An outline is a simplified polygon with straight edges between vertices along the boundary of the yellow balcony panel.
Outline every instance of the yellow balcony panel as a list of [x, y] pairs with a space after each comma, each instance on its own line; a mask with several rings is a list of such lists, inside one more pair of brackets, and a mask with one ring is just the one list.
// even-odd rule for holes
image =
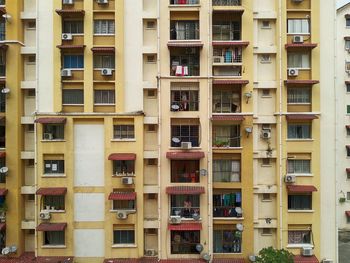
[[213, 182], [213, 188], [220, 189], [238, 189], [242, 188], [242, 183], [240, 182]]
[[111, 46], [115, 45], [115, 36], [114, 34], [112, 35], [94, 35], [93, 38], [93, 45], [96, 46], [102, 46], [100, 45], [107, 46]]
[[115, 112], [115, 105], [95, 105], [94, 108], [94, 112], [107, 112], [105, 113], [111, 112]]
[[288, 80], [311, 80], [312, 76], [312, 72], [311, 69], [295, 69], [297, 70], [297, 74], [293, 75], [291, 74], [293, 73], [289, 73]]
[[98, 82], [109, 81], [114, 81], [115, 79], [115, 69], [94, 69], [93, 73], [93, 77], [94, 81], [100, 81]]
[[143, 221], [144, 226], [142, 226], [146, 229], [157, 229], [159, 228], [158, 219], [158, 218], [154, 219], [147, 219]]
[[65, 113], [72, 112], [84, 112], [84, 105], [63, 105], [62, 108], [62, 112], [67, 112]]
[[287, 0], [287, 8], [289, 12], [289, 9], [296, 10], [310, 9], [311, 7], [311, 0], [296, 1], [292, 0]]
[[63, 40], [62, 38], [62, 46], [79, 46], [84, 45], [84, 34], [72, 34], [72, 40]]
[[287, 111], [290, 112], [311, 112], [312, 110], [312, 106], [309, 102], [308, 104], [287, 104]]

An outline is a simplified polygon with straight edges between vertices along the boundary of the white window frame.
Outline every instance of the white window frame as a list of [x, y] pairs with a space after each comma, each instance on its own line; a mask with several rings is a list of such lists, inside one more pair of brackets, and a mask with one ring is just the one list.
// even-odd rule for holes
[[[310, 52], [289, 52], [287, 56], [287, 67], [288, 69], [293, 68], [304, 70], [310, 70], [311, 68], [311, 59]], [[296, 65], [296, 63], [298, 59], [301, 64], [300, 65]], [[294, 60], [293, 63], [291, 61], [292, 58]], [[294, 64], [293, 65], [289, 65], [292, 64]]]
[[[290, 35], [310, 35], [310, 21], [309, 19], [301, 18], [289, 18], [291, 19], [287, 19], [287, 34]], [[304, 32], [303, 27], [305, 27], [305, 31]], [[301, 31], [295, 31], [298, 30], [301, 29]], [[294, 32], [289, 32], [292, 31]], [[297, 27], [299, 28], [296, 28]]]
[[[115, 34], [115, 20], [109, 19], [97, 19], [93, 21], [93, 33], [94, 31], [93, 35], [96, 36], [114, 36]], [[103, 21], [107, 21], [107, 29], [109, 28], [109, 23], [113, 22], [114, 24], [114, 33], [108, 33], [108, 30], [107, 31], [107, 33], [96, 33], [95, 30], [95, 23], [99, 23], [100, 24], [99, 27], [101, 27], [103, 22]]]

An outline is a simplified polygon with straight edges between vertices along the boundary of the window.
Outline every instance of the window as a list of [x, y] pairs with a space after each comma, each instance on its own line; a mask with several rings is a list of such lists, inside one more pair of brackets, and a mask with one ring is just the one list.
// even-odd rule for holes
[[262, 97], [270, 97], [270, 89], [262, 89]]
[[136, 210], [136, 207], [135, 200], [113, 200], [113, 210]]
[[201, 253], [196, 250], [196, 245], [200, 243], [200, 231], [171, 231], [171, 254], [197, 254]]
[[350, 114], [350, 105], [347, 105], [347, 114]]
[[44, 160], [44, 174], [64, 174], [64, 160]]
[[309, 20], [307, 19], [289, 19], [287, 20], [288, 22], [287, 33], [292, 34], [308, 34], [310, 33], [309, 24]]
[[262, 235], [272, 235], [272, 229], [270, 228], [263, 228], [262, 231]]
[[349, 92], [350, 94], [350, 83], [346, 83], [346, 92]]
[[241, 163], [240, 165], [240, 160], [214, 160], [213, 163], [213, 181], [216, 182], [240, 182], [240, 169]]
[[348, 50], [349, 52], [350, 48], [350, 39], [346, 39], [345, 42], [345, 50]]
[[146, 62], [149, 63], [156, 63], [157, 60], [156, 55], [147, 55], [146, 58]]
[[62, 104], [67, 105], [80, 105], [84, 104], [84, 94], [82, 89], [64, 89], [62, 92], [63, 97], [62, 100]]
[[267, 63], [271, 62], [271, 58], [270, 54], [262, 54], [261, 57], [261, 63]]
[[150, 98], [156, 98], [157, 97], [157, 93], [156, 90], [152, 89], [151, 90], [147, 90], [147, 97]]
[[311, 67], [310, 64], [310, 53], [302, 52], [297, 52], [299, 53], [293, 52], [288, 52], [287, 60], [288, 68], [293, 68], [308, 69]]
[[44, 245], [54, 246], [61, 245], [65, 245], [65, 235], [64, 231], [45, 231], [44, 234]]
[[293, 103], [296, 104], [311, 103], [311, 89], [309, 88], [288, 88], [287, 93], [287, 102], [293, 104]]
[[350, 157], [350, 147], [348, 144], [346, 147], [347, 153], [347, 157]]
[[262, 165], [265, 166], [270, 166], [271, 164], [271, 159], [269, 158], [263, 158], [262, 161]]
[[226, 229], [222, 230], [218, 230], [214, 229], [213, 233], [214, 253], [241, 253], [242, 236], [242, 232], [241, 232], [237, 230]]
[[82, 55], [64, 55], [63, 58], [63, 68], [66, 69], [83, 69], [84, 67], [84, 56]]
[[350, 192], [347, 192], [347, 200], [350, 201]]
[[135, 138], [134, 125], [114, 125], [114, 139], [133, 139]]
[[156, 27], [156, 21], [146, 21], [146, 29], [155, 29]]
[[311, 124], [307, 123], [303, 124], [290, 124], [289, 122], [288, 127], [288, 139], [311, 139]]
[[34, 167], [34, 159], [30, 159], [26, 160], [26, 166], [29, 167]]
[[200, 65], [199, 61], [200, 59], [199, 52], [198, 48], [186, 48], [186, 52], [176, 52], [176, 50], [175, 50], [171, 53], [170, 62], [170, 75], [173, 76], [199, 76], [200, 72]]
[[198, 195], [171, 195], [171, 215], [176, 216], [180, 216], [186, 218], [192, 218], [194, 214], [200, 215], [200, 196]]
[[288, 170], [288, 174], [310, 174], [311, 172], [311, 164], [310, 160], [288, 160], [287, 164]]
[[174, 111], [198, 111], [199, 107], [199, 94], [198, 90], [172, 90], [171, 93], [171, 110]]
[[27, 97], [35, 97], [36, 96], [36, 92], [35, 89], [31, 89], [27, 90], [27, 95], [26, 93]]
[[36, 21], [29, 21], [27, 24], [27, 29], [30, 30], [36, 29]]
[[346, 172], [347, 176], [347, 180], [350, 180], [350, 171], [347, 170]]
[[346, 27], [350, 27], [350, 18], [346, 18]]
[[53, 196], [48, 195], [44, 196], [43, 197], [43, 209], [48, 210], [65, 210], [65, 196], [57, 195]]
[[126, 230], [122, 229], [124, 230], [114, 230], [113, 233], [113, 243], [116, 244], [134, 244], [135, 242], [135, 234], [134, 230]]
[[213, 147], [240, 147], [240, 137], [241, 139], [240, 132], [240, 125], [232, 125], [230, 126], [214, 126], [213, 129]]
[[271, 195], [268, 193], [264, 193], [262, 196], [262, 201], [271, 201]]
[[213, 112], [216, 113], [232, 113], [241, 112], [241, 94], [240, 96], [241, 91], [218, 90], [217, 90], [213, 91]]
[[28, 124], [29, 125], [25, 125], [26, 129], [26, 132], [34, 132], [34, 125]]
[[135, 161], [133, 160], [116, 160], [114, 161], [113, 162], [113, 174], [121, 176], [122, 175], [134, 175], [135, 171]]
[[0, 23], [0, 41], [4, 41], [6, 37], [6, 31], [5, 20], [2, 20]]
[[147, 165], [157, 165], [158, 161], [157, 163], [157, 159], [147, 159]]
[[[0, 112], [5, 112], [6, 110], [6, 94], [1, 92], [0, 95]], [[5, 87], [0, 87], [0, 89], [2, 89]]]
[[43, 139], [44, 140], [51, 140], [60, 139], [64, 139], [64, 125], [62, 124], [44, 124]]
[[95, 20], [94, 23], [94, 34], [107, 34], [114, 35], [115, 33], [115, 24], [114, 20]]
[[190, 142], [192, 143], [192, 147], [198, 147], [199, 145], [199, 126], [197, 125], [172, 125], [171, 128], [171, 147], [181, 147], [181, 142]]
[[242, 217], [241, 211], [237, 208], [240, 208], [242, 203], [242, 195], [240, 191], [237, 191], [232, 190], [222, 193], [214, 193], [213, 196], [213, 217], [222, 217], [229, 218], [231, 217], [238, 218]]
[[100, 69], [105, 68], [114, 69], [115, 67], [115, 56], [113, 55], [94, 55], [93, 60], [94, 58], [94, 69]]
[[[27, 58], [28, 65], [29, 64], [35, 64], [36, 62], [36, 56], [34, 55], [29, 55]], [[33, 90], [34, 92], [36, 91], [34, 90]]]
[[156, 132], [157, 128], [157, 125], [153, 124], [148, 124], [147, 127], [147, 132]]
[[30, 201], [35, 201], [35, 195], [33, 194], [27, 194], [29, 195], [25, 195], [27, 196], [27, 200]]
[[263, 19], [261, 28], [263, 29], [267, 29], [271, 28], [270, 25], [270, 21], [266, 20], [264, 20]]
[[307, 194], [303, 195], [288, 195], [288, 209], [291, 210], [311, 210], [312, 208], [312, 195], [310, 194]]
[[115, 104], [115, 91], [113, 90], [95, 90], [94, 93], [94, 103], [97, 104]]
[[172, 40], [190, 40], [199, 39], [199, 22], [197, 21], [171, 21], [170, 38]]
[[172, 160], [171, 163], [171, 182], [174, 183], [182, 182], [193, 183], [198, 183], [199, 181], [199, 160]]
[[288, 244], [311, 244], [311, 231], [309, 230], [295, 230], [291, 231], [288, 231]]
[[83, 34], [84, 32], [84, 25], [83, 21], [63, 21], [63, 28], [62, 33], [80, 34]]
[[346, 73], [350, 73], [350, 61], [345, 61], [345, 71]]

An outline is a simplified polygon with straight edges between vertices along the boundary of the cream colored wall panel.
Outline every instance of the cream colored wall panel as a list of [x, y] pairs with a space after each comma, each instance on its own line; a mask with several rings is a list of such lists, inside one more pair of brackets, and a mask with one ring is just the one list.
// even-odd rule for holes
[[157, 250], [158, 248], [158, 236], [156, 235], [145, 234], [145, 249], [153, 249]]
[[35, 47], [36, 45], [36, 29], [32, 29], [28, 28], [28, 21], [25, 25], [24, 38], [24, 44], [27, 46], [31, 47]]
[[277, 205], [275, 196], [274, 195], [270, 195], [271, 197], [271, 201], [263, 201], [262, 199], [263, 195], [261, 194], [257, 195], [259, 196], [258, 207], [259, 205], [258, 211], [259, 209], [258, 217], [259, 219], [270, 218], [277, 218], [277, 216], [276, 205]]
[[[265, 47], [263, 46], [270, 47], [275, 46], [276, 44], [275, 37], [276, 39], [276, 24], [274, 20], [270, 20], [266, 19], [268, 20], [258, 20], [257, 25], [257, 32], [258, 30], [257, 37], [257, 43], [259, 47]], [[263, 21], [269, 21], [270, 25], [269, 27], [263, 27]]]
[[36, 0], [23, 0], [24, 8], [24, 10], [22, 11], [27, 12], [36, 12]]
[[[143, 20], [143, 46], [155, 46], [156, 48], [157, 42], [157, 24], [156, 20]], [[147, 25], [148, 22], [154, 22], [155, 27], [153, 28], [148, 28]]]
[[[145, 96], [144, 99], [144, 110], [146, 115], [151, 116], [157, 116], [158, 114], [158, 102], [157, 98], [149, 98]], [[146, 91], [145, 91], [146, 93], [148, 92]]]
[[74, 257], [104, 257], [105, 253], [105, 233], [103, 229], [74, 229]]
[[272, 90], [270, 90], [270, 96], [263, 96], [263, 93], [260, 89], [258, 92], [258, 99], [257, 97], [258, 103], [258, 110], [259, 116], [268, 115], [274, 115], [275, 109], [275, 105], [276, 101], [275, 96], [275, 92]]
[[274, 55], [270, 54], [266, 54], [267, 56], [269, 55], [271, 60], [270, 62], [264, 62], [263, 59], [264, 55], [257, 55], [258, 71], [258, 81], [271, 81], [276, 80], [276, 60]]
[[24, 133], [25, 139], [24, 137], [25, 147], [24, 145], [25, 151], [34, 151], [35, 146], [34, 143], [34, 133], [32, 132], [26, 132]]
[[28, 61], [28, 57], [26, 57], [24, 67], [24, 80], [29, 81], [34, 81], [36, 78], [36, 67], [35, 63], [30, 62]]
[[144, 170], [144, 184], [147, 185], [156, 185], [158, 181], [157, 169], [157, 165], [151, 165], [153, 166], [147, 165], [145, 165]]
[[146, 194], [144, 201], [144, 207], [148, 208], [146, 209], [144, 209], [144, 218], [147, 219], [157, 219], [158, 217], [158, 203], [157, 199], [147, 199], [147, 195]]
[[152, 150], [157, 150], [158, 146], [158, 133], [156, 132], [148, 132], [146, 131], [144, 135], [144, 139], [145, 145], [144, 149], [154, 151]]
[[27, 96], [25, 96], [24, 103], [24, 113], [27, 117], [28, 116], [32, 115], [35, 111], [35, 97]]
[[23, 219], [28, 220], [34, 220], [35, 216], [35, 205], [34, 201], [30, 200], [26, 200], [25, 203], [25, 218]]
[[93, 125], [76, 124], [74, 127], [74, 186], [104, 186], [104, 162], [105, 158], [104, 145], [104, 126], [97, 124]]
[[74, 220], [79, 222], [92, 221], [104, 221], [105, 207], [105, 195], [102, 193], [74, 193]]
[[25, 233], [24, 240], [25, 238], [25, 251], [28, 252], [33, 252], [35, 249], [35, 235], [33, 234], [29, 234], [27, 230]]
[[265, 1], [259, 0], [254, 0], [253, 7], [254, 5], [254, 12], [267, 11], [275, 10], [276, 2], [276, 0], [263, 0]]
[[[143, 17], [147, 18], [152, 17], [156, 18], [157, 16], [157, 9], [158, 3], [157, 5], [157, 0], [144, 0], [142, 1], [143, 9]], [[140, 0], [139, 2], [141, 2]]]
[[[29, 185], [28, 186], [36, 184], [35, 183], [35, 171], [33, 166], [25, 166], [24, 170], [25, 176], [25, 185]], [[39, 172], [39, 176], [43, 173]]]
[[255, 240], [254, 238], [255, 248], [255, 253], [257, 253], [263, 248], [271, 246], [276, 247], [277, 243], [277, 241], [276, 230], [274, 229], [270, 230], [272, 231], [272, 234], [270, 235], [263, 234], [263, 230], [261, 229], [255, 229], [254, 232]]
[[276, 171], [275, 163], [271, 163], [271, 165], [269, 166], [262, 166], [262, 163], [259, 163], [260, 167], [259, 166], [258, 179], [258, 184], [271, 185], [273, 185], [277, 183], [276, 180], [275, 169]]

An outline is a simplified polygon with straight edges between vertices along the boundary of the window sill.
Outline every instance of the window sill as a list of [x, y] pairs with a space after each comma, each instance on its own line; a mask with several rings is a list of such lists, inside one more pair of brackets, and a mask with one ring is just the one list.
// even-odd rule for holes
[[82, 71], [85, 69], [83, 68], [62, 68], [62, 70], [66, 70], [77, 71]]
[[116, 213], [120, 211], [127, 211], [132, 213], [136, 213], [136, 209], [132, 209], [126, 208], [124, 209], [110, 209], [109, 212], [114, 213]]
[[[169, 147], [170, 150], [183, 150], [183, 147], [182, 149], [180, 145], [179, 147]], [[199, 147], [193, 147], [189, 150], [200, 150], [201, 149], [200, 145]]]
[[261, 236], [272, 236], [272, 234], [261, 234]]
[[306, 174], [300, 174], [295, 173], [291, 174], [287, 174], [287, 177], [289, 175], [293, 175], [297, 177], [313, 177], [313, 174], [309, 174], [305, 173]]
[[272, 96], [270, 95], [263, 95], [260, 97], [265, 98], [272, 98]]
[[98, 36], [96, 37], [101, 36], [115, 36], [115, 34], [93, 34], [93, 36]]
[[44, 140], [41, 140], [41, 142], [64, 142], [67, 140], [62, 139], [58, 139], [46, 140], [42, 139]]
[[95, 103], [94, 106], [115, 106], [115, 103]]
[[63, 249], [67, 248], [66, 245], [44, 245], [42, 246], [41, 247], [41, 248], [46, 249]]
[[214, 220], [244, 220], [244, 217], [213, 217]]
[[134, 139], [111, 139], [112, 142], [136, 142], [136, 141], [135, 137]]
[[112, 177], [120, 178], [125, 177], [136, 177], [134, 173], [129, 173], [131, 174], [124, 173], [126, 174], [112, 174]]
[[310, 35], [310, 33], [296, 33], [292, 32], [294, 33], [287, 33], [287, 35]]
[[107, 69], [109, 69], [113, 71], [115, 71], [115, 68], [110, 68], [106, 67], [106, 68], [95, 68], [92, 70], [96, 71], [100, 71], [107, 68]]
[[262, 199], [262, 202], [272, 202], [272, 199], [264, 199], [266, 200]]
[[314, 248], [314, 246], [310, 244], [289, 244], [285, 247], [288, 248]]
[[288, 209], [288, 212], [291, 213], [314, 213], [314, 210], [292, 210]]
[[272, 167], [272, 165], [271, 164], [267, 165], [262, 164], [261, 167]]
[[81, 107], [85, 105], [83, 104], [62, 104], [62, 106], [74, 106]]
[[66, 177], [66, 174], [44, 174], [40, 177], [45, 178], [55, 178], [62, 177]]
[[311, 142], [315, 140], [313, 139], [286, 139], [287, 142], [300, 142], [298, 141], [303, 142]]
[[137, 248], [137, 245], [135, 244], [114, 244], [110, 247], [115, 248]]
[[243, 253], [242, 252], [236, 253], [215, 253], [215, 252], [212, 254], [217, 255], [243, 255]]
[[304, 70], [308, 70], [309, 71], [312, 69], [310, 68], [301, 68], [295, 67], [291, 67], [291, 68], [287, 68], [288, 69], [294, 68], [292, 69], [297, 69], [303, 71]]

